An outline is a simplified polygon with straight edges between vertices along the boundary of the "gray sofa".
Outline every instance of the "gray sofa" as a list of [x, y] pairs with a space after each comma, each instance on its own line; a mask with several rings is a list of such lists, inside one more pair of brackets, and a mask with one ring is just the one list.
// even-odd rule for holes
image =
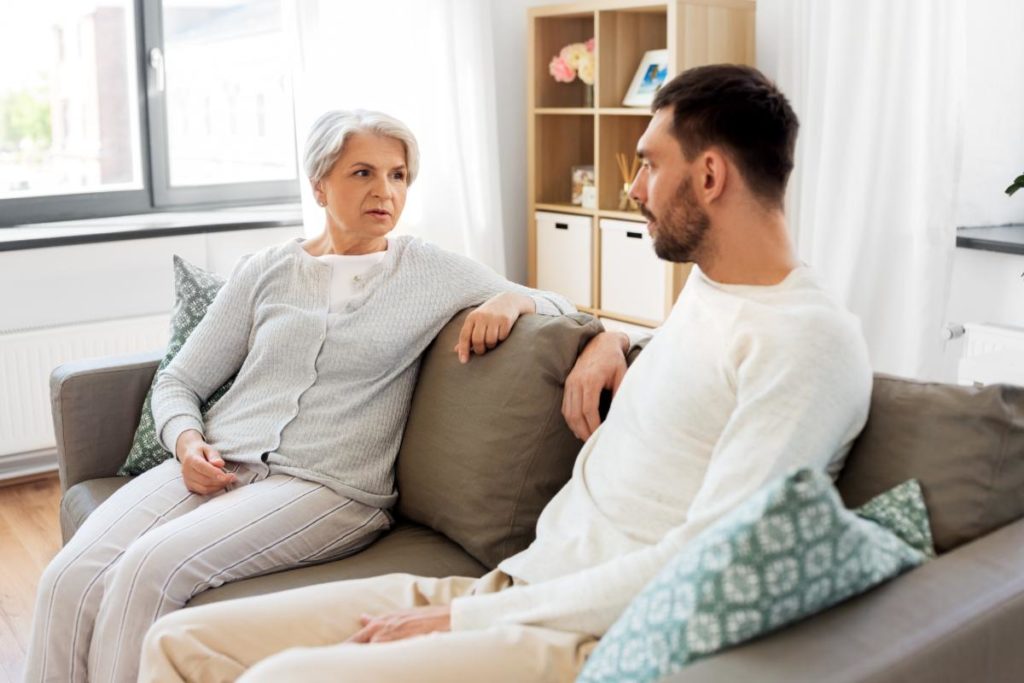
[[[1024, 649], [1016, 642], [1024, 632], [1024, 454], [1024, 389], [1002, 386], [975, 388], [913, 382], [880, 376], [876, 378], [870, 421], [855, 445], [838, 484], [844, 499], [851, 507], [908, 478], [917, 477], [925, 493], [939, 558], [875, 590], [788, 628], [694, 664], [669, 679], [677, 682], [784, 681], [886, 682], [905, 681], [1024, 681]], [[538, 513], [569, 476], [578, 445], [560, 417], [561, 384], [580, 349], [601, 327], [587, 316], [551, 318], [530, 315], [519, 322], [510, 338], [497, 350], [462, 367], [451, 352], [462, 317], [452, 320], [425, 355], [397, 465], [399, 496], [396, 527], [360, 554], [318, 566], [294, 569], [222, 586], [194, 597], [192, 605], [336, 580], [403, 571], [428, 576], [480, 575], [530, 542]], [[113, 476], [129, 449], [142, 402], [162, 354], [154, 353], [65, 364], [53, 371], [51, 385], [62, 489], [61, 524], [65, 539], [126, 479]]]

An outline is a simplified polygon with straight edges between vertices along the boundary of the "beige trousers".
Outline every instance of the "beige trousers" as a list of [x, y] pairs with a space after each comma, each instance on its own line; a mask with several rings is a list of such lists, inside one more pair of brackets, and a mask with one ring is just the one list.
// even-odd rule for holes
[[179, 611], [161, 619], [147, 632], [139, 681], [187, 681], [207, 683], [239, 680], [246, 682], [361, 683], [398, 681], [437, 682], [486, 681], [490, 683], [535, 681], [572, 682], [597, 641], [586, 635], [530, 626], [504, 625], [480, 630], [436, 633], [393, 642], [374, 644], [344, 644], [344, 640], [360, 628], [359, 615], [378, 615], [411, 607], [449, 604], [455, 597], [504, 590], [512, 584], [508, 576], [496, 570], [479, 579], [456, 577], [437, 579], [398, 574], [318, 585], [257, 597], [223, 602]]

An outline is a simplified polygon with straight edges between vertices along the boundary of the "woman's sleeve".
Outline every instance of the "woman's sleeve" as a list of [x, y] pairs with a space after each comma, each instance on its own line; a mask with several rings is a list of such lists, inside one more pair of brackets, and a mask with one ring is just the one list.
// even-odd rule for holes
[[203, 318], [167, 367], [159, 373], [152, 397], [152, 408], [157, 436], [166, 449], [173, 454], [178, 437], [184, 430], [193, 429], [205, 434], [200, 405], [238, 371], [248, 353], [248, 342], [254, 319], [255, 286], [258, 273], [252, 258], [243, 257], [213, 301]]
[[497, 294], [510, 291], [526, 295], [533, 300], [538, 314], [553, 316], [577, 313], [575, 306], [564, 297], [556, 293], [532, 289], [508, 280], [489, 268], [467, 257], [438, 249], [457, 287], [460, 309], [480, 304]]

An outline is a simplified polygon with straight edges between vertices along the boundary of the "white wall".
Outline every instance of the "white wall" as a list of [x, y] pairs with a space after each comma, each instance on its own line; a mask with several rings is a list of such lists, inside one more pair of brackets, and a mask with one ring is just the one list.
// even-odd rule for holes
[[166, 313], [171, 309], [174, 299], [172, 255], [177, 254], [198, 266], [226, 275], [242, 255], [301, 235], [301, 227], [235, 231], [0, 252], [0, 332]]

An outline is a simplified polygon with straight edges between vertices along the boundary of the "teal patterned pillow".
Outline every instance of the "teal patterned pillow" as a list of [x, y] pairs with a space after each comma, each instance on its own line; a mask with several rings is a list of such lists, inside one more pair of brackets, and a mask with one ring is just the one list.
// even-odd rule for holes
[[[225, 278], [197, 267], [174, 255], [174, 272], [176, 299], [171, 321], [170, 338], [166, 353], [157, 370], [157, 374], [167, 366], [176, 355], [188, 337], [204, 317], [210, 305], [225, 282]], [[144, 402], [131, 449], [125, 462], [117, 472], [119, 476], [138, 475], [173, 456], [159, 443], [151, 410], [152, 384]], [[235, 378], [231, 378], [201, 406], [201, 412], [204, 417], [209, 410], [229, 389]], [[153, 385], [157, 381], [154, 375]]]
[[913, 479], [883, 494], [854, 512], [845, 509], [829, 478], [821, 472], [803, 468], [773, 482], [700, 535], [680, 553], [644, 588], [600, 641], [577, 680], [581, 683], [635, 683], [656, 681], [697, 660], [812, 615], [917, 566], [935, 554], [920, 486]]

